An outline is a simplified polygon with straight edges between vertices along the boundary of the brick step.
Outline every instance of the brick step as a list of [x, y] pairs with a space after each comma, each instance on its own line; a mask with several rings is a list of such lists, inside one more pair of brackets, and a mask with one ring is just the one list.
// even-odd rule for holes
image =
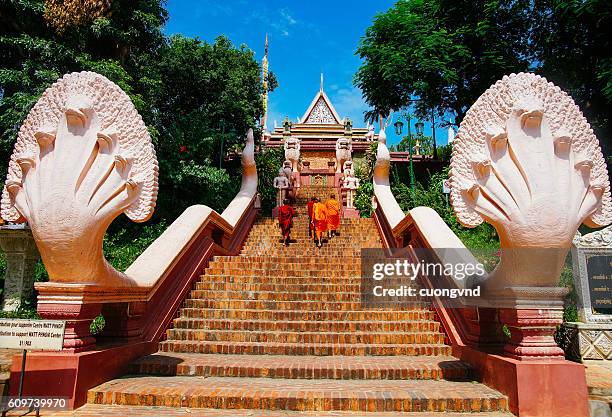
[[361, 300], [361, 296], [359, 292], [353, 293], [345, 293], [297, 292], [283, 292], [251, 291], [230, 291], [192, 290], [190, 296], [193, 299], [228, 300], [257, 300], [280, 301], [307, 301], [330, 302], [339, 302], [352, 301], [357, 302]]
[[[330, 238], [322, 236], [325, 243], [333, 244], [336, 248], [343, 248], [350, 249], [358, 247], [366, 246], [366, 244], [376, 244], [380, 245], [380, 241], [373, 239], [351, 239], [344, 237], [334, 236]], [[282, 242], [282, 236], [279, 229], [274, 231], [274, 233], [269, 236], [263, 236], [251, 239], [245, 241], [245, 246], [253, 246], [257, 244], [274, 244]], [[310, 236], [306, 233], [295, 233], [292, 229], [291, 234], [291, 239], [289, 243], [309, 243], [313, 240], [314, 236]]]
[[202, 353], [213, 354], [262, 355], [318, 356], [424, 356], [451, 356], [452, 348], [446, 345], [424, 344], [386, 344], [382, 345], [372, 344], [340, 344], [300, 343], [272, 343], [238, 342], [194, 341], [182, 341], [170, 340], [160, 342], [160, 352]]
[[[343, 243], [346, 244], [351, 243], [368, 242], [372, 241], [379, 242], [379, 238], [372, 236], [372, 230], [347, 230], [341, 227], [339, 235], [331, 236], [331, 242]], [[255, 234], [248, 238], [245, 242], [262, 241], [272, 241], [281, 236], [281, 229], [276, 225], [263, 229], [254, 231]], [[291, 234], [292, 238], [298, 238], [304, 240], [310, 237], [308, 233], [308, 228], [306, 224], [302, 225], [296, 225], [294, 222], [294, 226], [291, 230]], [[323, 236], [327, 237], [327, 232], [325, 232]]]
[[[318, 248], [314, 242], [309, 242], [308, 244], [299, 246], [294, 244], [287, 246], [281, 245], [279, 242], [278, 246], [278, 250], [282, 250], [285, 256], [296, 259], [302, 256], [321, 256], [322, 260], [328, 257], [333, 257], [341, 260], [346, 254], [355, 255], [360, 255], [361, 249], [349, 251], [339, 251], [323, 243], [321, 248]], [[241, 253], [248, 256], [263, 256], [277, 250], [273, 248], [269, 248], [265, 249], [254, 249], [241, 251]], [[372, 245], [367, 247], [363, 249], [372, 248]]]
[[[363, 412], [339, 411], [315, 411], [311, 412], [295, 411], [278, 411], [245, 409], [241, 410], [207, 409], [196, 409], [172, 407], [146, 406], [110, 405], [92, 404], [86, 404], [78, 409], [70, 412], [61, 412], [51, 416], [76, 417], [150, 417], [154, 416], [173, 417], [363, 417]], [[446, 413], [413, 412], [409, 413], [402, 413], [400, 417], [513, 417], [508, 413], [499, 412], [467, 413]], [[367, 413], [368, 417], [399, 417], [396, 412], [382, 412], [380, 413]]]
[[166, 377], [137, 375], [126, 377], [99, 385], [88, 392], [88, 402], [100, 404], [151, 405], [198, 408], [290, 410], [303, 411], [341, 410], [346, 411], [456, 411], [467, 412], [507, 410], [507, 397], [483, 385], [466, 382], [419, 380], [356, 380], [350, 381], [328, 380], [309, 380], [305, 381], [262, 378], [231, 378], [211, 377], [204, 380], [187, 376]]
[[[293, 292], [287, 291], [283, 292], [279, 291], [251, 291], [243, 290], [239, 291], [221, 290], [192, 290], [190, 294], [190, 299], [200, 299], [226, 301], [233, 300], [241, 300], [254, 301], [254, 300], [279, 302], [286, 301], [337, 302], [362, 302], [362, 296], [360, 292]], [[417, 296], [405, 299], [412, 302], [421, 301], [427, 301], [426, 297]]]
[[[375, 222], [371, 219], [361, 218], [345, 218], [341, 217], [340, 222], [341, 225], [360, 227], [375, 226]], [[303, 207], [294, 207], [298, 215], [294, 217], [294, 221], [308, 221], [307, 212], [307, 207], [305, 206]], [[265, 218], [261, 218], [257, 220], [254, 226], [263, 226], [267, 225], [278, 224], [278, 218], [267, 217]]]
[[228, 269], [241, 270], [248, 269], [252, 271], [267, 272], [271, 270], [278, 270], [281, 266], [283, 270], [296, 271], [329, 271], [356, 272], [361, 271], [361, 260], [356, 257], [346, 257], [345, 263], [338, 262], [342, 257], [321, 257], [318, 263], [310, 262], [300, 262], [302, 258], [287, 258], [282, 262], [275, 262], [247, 261], [235, 261], [211, 262], [206, 270], [211, 272], [220, 271], [224, 271]]
[[315, 255], [303, 255], [299, 257], [276, 256], [270, 253], [267, 256], [263, 255], [257, 255], [249, 256], [245, 255], [233, 257], [219, 257], [209, 263], [210, 267], [241, 265], [251, 266], [254, 268], [260, 268], [264, 267], [268, 269], [276, 268], [280, 265], [284, 268], [297, 270], [306, 269], [339, 269], [337, 268], [358, 270], [361, 262], [361, 256], [351, 254], [350, 256], [336, 257], [322, 257]]
[[175, 376], [238, 377], [300, 379], [333, 379], [348, 380], [381, 379], [399, 380], [420, 379], [471, 380], [474, 373], [470, 365], [453, 357], [442, 356], [424, 357], [359, 357], [349, 356], [341, 357], [307, 356], [299, 358], [273, 355], [217, 355], [174, 353], [158, 353], [141, 358], [130, 364], [130, 373], [139, 374]]
[[335, 311], [326, 311], [280, 310], [254, 309], [221, 309], [181, 308], [181, 317], [188, 318], [217, 319], [225, 319], [248, 320], [253, 319], [283, 321], [297, 321], [301, 320], [314, 321], [363, 321], [367, 320], [380, 321], [397, 321], [434, 320], [436, 317], [436, 313], [429, 309], [416, 309], [403, 311], [387, 310]]
[[[366, 227], [356, 226], [339, 226], [338, 233], [331, 237], [341, 241], [347, 241], [352, 238], [356, 241], [368, 239], [376, 240], [379, 237], [372, 234], [377, 231], [370, 226]], [[255, 239], [264, 237], [273, 238], [280, 234], [280, 228], [278, 223], [252, 228], [253, 232], [258, 234], [250, 235], [248, 239]], [[306, 219], [304, 222], [298, 222], [294, 221], [292, 229], [292, 233], [302, 237], [308, 237], [309, 223]]]
[[245, 245], [242, 249], [242, 254], [269, 253], [279, 251], [287, 256], [292, 255], [305, 255], [308, 253], [301, 252], [305, 249], [309, 249], [309, 254], [319, 256], [325, 256], [342, 257], [348, 255], [357, 256], [361, 255], [363, 249], [379, 248], [379, 244], [370, 243], [356, 246], [344, 247], [338, 246], [333, 243], [329, 243], [324, 238], [321, 248], [317, 248], [315, 241], [312, 239], [299, 243], [292, 237], [288, 245], [278, 239], [278, 241], [263, 243], [258, 243], [253, 245], [249, 244]]
[[322, 258], [317, 255], [305, 255], [298, 258], [289, 258], [285, 256], [284, 251], [277, 254], [258, 255], [248, 256], [243, 255], [231, 256], [221, 256], [215, 257], [211, 264], [219, 260], [219, 261], [243, 263], [267, 263], [294, 264], [298, 263], [301, 265], [315, 265], [319, 266], [330, 262], [339, 265], [345, 265], [362, 260], [361, 259], [361, 255], [353, 255], [340, 258], [331, 257], [330, 259]]
[[335, 285], [354, 284], [359, 283], [360, 279], [358, 272], [350, 274], [334, 274], [328, 273], [326, 274], [318, 273], [317, 276], [306, 274], [302, 276], [284, 276], [286, 277], [274, 276], [270, 270], [264, 277], [260, 274], [245, 276], [236, 276], [224, 273], [208, 274], [201, 276], [200, 283], [226, 283], [253, 284], [303, 285], [310, 284], [317, 285], [326, 284]]
[[272, 343], [295, 343], [318, 344], [376, 344], [380, 345], [393, 344], [443, 344], [446, 337], [442, 332], [346, 332], [342, 333], [336, 332], [307, 332], [285, 331], [250, 331], [216, 330], [184, 329], [175, 328], [167, 330], [167, 341], [206, 341]]
[[267, 291], [290, 292], [317, 292], [319, 291], [327, 293], [332, 292], [359, 292], [361, 287], [360, 283], [348, 283], [336, 284], [327, 282], [318, 284], [309, 282], [301, 284], [282, 284], [274, 282], [260, 283], [228, 282], [208, 281], [209, 276], [204, 276], [201, 282], [196, 283], [196, 289], [201, 290], [215, 290], [238, 291]]
[[334, 276], [340, 278], [347, 278], [360, 276], [361, 271], [361, 267], [356, 265], [342, 269], [338, 269], [334, 270], [330, 265], [322, 266], [320, 270], [315, 267], [302, 269], [294, 268], [252, 268], [248, 266], [241, 267], [239, 266], [234, 268], [229, 265], [220, 268], [207, 268], [204, 273], [212, 276], [216, 275], [243, 276], [256, 276], [261, 275], [279, 277], [313, 277], [317, 276], [333, 278]]
[[[284, 301], [262, 300], [218, 300], [196, 299], [187, 299], [185, 302], [185, 307], [192, 308], [211, 308], [244, 309], [285, 310], [316, 310], [339, 311], [351, 311], [363, 309], [362, 303], [358, 302], [328, 302], [306, 301]], [[416, 308], [428, 309], [428, 304], [423, 302], [400, 303], [389, 303], [387, 309], [400, 310], [410, 310]]]
[[[347, 218], [340, 215], [340, 226], [348, 227], [361, 228], [376, 227], [376, 223], [371, 219], [359, 219]], [[298, 222], [303, 223], [307, 223], [309, 220], [307, 207], [295, 207], [297, 216], [293, 217], [294, 224]], [[254, 227], [263, 227], [275, 225], [278, 225], [278, 218], [265, 218], [254, 223]]]
[[[359, 279], [351, 278], [339, 283], [330, 283], [328, 279], [323, 278], [321, 283], [312, 283], [305, 279], [303, 283], [282, 284], [276, 281], [258, 283], [240, 282], [229, 279], [224, 281], [222, 278], [234, 278], [220, 275], [211, 280], [207, 279], [212, 277], [205, 276], [201, 281], [196, 283], [196, 290], [230, 291], [253, 292], [278, 292], [297, 293], [308, 292], [331, 293], [337, 292], [354, 293], [360, 293], [361, 285], [355, 281], [359, 282]], [[418, 280], [405, 285], [411, 285], [416, 288], [419, 284]]]
[[[341, 225], [337, 231], [339, 232], [331, 238], [336, 239], [339, 241], [349, 241], [351, 238], [353, 241], [368, 240], [366, 239], [374, 240], [378, 239], [378, 236], [373, 235], [374, 230], [370, 227], [344, 226]], [[271, 224], [266, 226], [254, 227], [253, 230], [254, 234], [249, 236], [251, 240], [255, 239], [266, 238], [270, 239], [276, 237], [280, 234], [281, 230], [278, 224]], [[308, 225], [309, 221], [299, 222], [294, 221], [292, 229], [292, 235], [294, 234], [303, 238], [308, 237], [308, 233], [309, 229]]]
[[250, 331], [277, 331], [310, 332], [346, 332], [350, 331], [363, 332], [440, 332], [440, 323], [436, 321], [353, 321], [284, 321], [254, 320], [200, 319], [178, 318], [173, 321], [174, 329], [198, 329], [221, 330]]

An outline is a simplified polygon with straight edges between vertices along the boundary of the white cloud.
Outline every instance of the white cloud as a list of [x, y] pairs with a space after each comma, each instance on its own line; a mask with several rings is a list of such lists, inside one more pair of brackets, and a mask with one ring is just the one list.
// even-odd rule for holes
[[288, 9], [286, 8], [280, 10], [280, 14], [281, 16], [287, 24], [292, 25], [296, 24], [297, 22], [297, 20], [291, 16], [291, 15]]
[[290, 28], [299, 23], [297, 19], [293, 17], [291, 11], [287, 8], [280, 9], [279, 11], [274, 10], [264, 7], [253, 11], [251, 14], [246, 16], [244, 20], [247, 25], [253, 21], [260, 22], [264, 28], [270, 28], [270, 31], [283, 37], [288, 37], [291, 33]]

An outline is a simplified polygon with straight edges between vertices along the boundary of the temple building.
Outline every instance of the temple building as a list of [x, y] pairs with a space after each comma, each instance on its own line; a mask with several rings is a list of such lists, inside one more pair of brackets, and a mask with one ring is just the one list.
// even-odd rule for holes
[[281, 147], [290, 148], [299, 147], [299, 157], [297, 170], [300, 174], [302, 184], [310, 184], [331, 185], [335, 174], [340, 173], [343, 167], [338, 164], [338, 149], [347, 150], [356, 167], [359, 165], [371, 143], [378, 140], [378, 136], [374, 132], [374, 126], [360, 127], [354, 127], [350, 118], [341, 118], [323, 88], [322, 79], [320, 87], [298, 123], [293, 123], [286, 117], [282, 125], [264, 134], [264, 143], [266, 147]]

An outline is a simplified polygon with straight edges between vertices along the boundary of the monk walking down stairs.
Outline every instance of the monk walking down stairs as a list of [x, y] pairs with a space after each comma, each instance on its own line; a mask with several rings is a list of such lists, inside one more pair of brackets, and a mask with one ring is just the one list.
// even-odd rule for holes
[[282, 206], [279, 208], [278, 215], [279, 224], [283, 237], [285, 245], [288, 246], [290, 242], [290, 237], [291, 229], [293, 225], [293, 219], [296, 215], [294, 208], [290, 204], [289, 200], [285, 199]]
[[332, 194], [328, 200], [325, 203], [327, 214], [327, 235], [329, 239], [334, 235], [336, 235], [339, 228], [340, 222], [340, 207], [338, 202], [335, 198], [335, 195]]

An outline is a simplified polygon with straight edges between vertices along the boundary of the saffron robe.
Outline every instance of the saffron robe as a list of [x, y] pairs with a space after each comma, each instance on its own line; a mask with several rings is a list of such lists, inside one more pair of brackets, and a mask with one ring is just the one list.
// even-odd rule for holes
[[340, 223], [340, 209], [338, 201], [332, 199], [328, 199], [325, 204], [327, 212], [327, 222], [328, 230], [338, 230]]
[[313, 207], [315, 203], [314, 201], [310, 200], [307, 204], [308, 215], [309, 221], [309, 228], [310, 230], [314, 230], [313, 213]]
[[289, 236], [293, 222], [293, 217], [295, 216], [295, 212], [294, 208], [288, 205], [284, 205], [279, 208], [278, 215], [279, 225], [281, 229], [283, 235], [286, 239]]
[[325, 232], [327, 229], [327, 210], [325, 205], [317, 202], [313, 207], [313, 219], [316, 232]]

